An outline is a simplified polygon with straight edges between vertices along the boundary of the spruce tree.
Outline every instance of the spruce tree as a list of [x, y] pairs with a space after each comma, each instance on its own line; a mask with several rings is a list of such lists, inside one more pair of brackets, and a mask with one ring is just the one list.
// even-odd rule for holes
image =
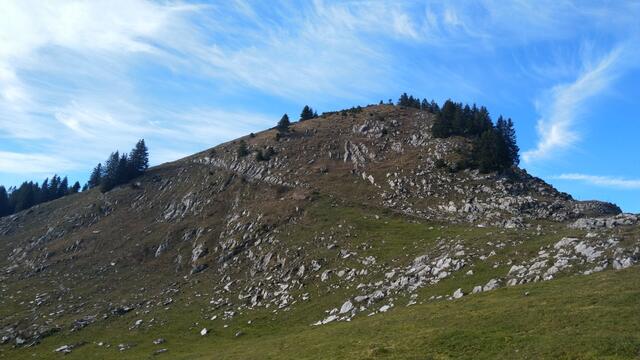
[[103, 177], [100, 183], [101, 191], [106, 192], [110, 190], [117, 185], [118, 177], [117, 179], [120, 160], [120, 156], [118, 151], [112, 153], [106, 163]]
[[476, 144], [475, 149], [476, 162], [481, 172], [486, 173], [500, 169], [499, 168], [499, 148], [498, 150], [499, 136], [495, 130], [491, 129], [482, 133]]
[[131, 152], [129, 157], [131, 177], [135, 177], [142, 174], [148, 169], [149, 165], [149, 156], [148, 149], [143, 138], [137, 142], [135, 147]]
[[129, 162], [127, 154], [122, 154], [119, 160], [117, 169], [116, 174], [116, 185], [122, 184], [128, 182], [133, 176]]
[[78, 193], [80, 191], [81, 187], [80, 183], [77, 180], [70, 189], [69, 193], [70, 192], [72, 194]]
[[45, 201], [55, 200], [58, 193], [58, 189], [60, 185], [61, 181], [61, 180], [56, 173], [51, 179], [49, 189], [49, 195], [47, 199]]
[[286, 132], [289, 130], [290, 122], [288, 115], [285, 113], [280, 120], [277, 125], [277, 129], [281, 132]]
[[100, 185], [103, 177], [103, 170], [102, 165], [100, 162], [93, 170], [90, 176], [89, 180], [87, 184], [89, 189], [90, 188], [94, 188]]
[[49, 180], [47, 177], [43, 182], [41, 188], [39, 198], [39, 202], [45, 202], [50, 200], [51, 198], [51, 190], [49, 184]]
[[303, 121], [312, 119], [315, 117], [317, 117], [317, 114], [315, 114], [312, 108], [307, 105], [305, 105], [301, 113], [300, 117], [300, 121]]
[[61, 181], [56, 192], [56, 199], [67, 195], [69, 190], [68, 187], [68, 178], [65, 176]]
[[244, 140], [240, 140], [237, 150], [237, 153], [238, 157], [244, 157], [248, 155], [249, 153], [246, 142]]
[[8, 194], [4, 186], [0, 186], [0, 217], [6, 216], [12, 213], [10, 206], [10, 204]]
[[496, 127], [498, 131], [502, 137], [505, 144], [506, 150], [506, 161], [511, 165], [518, 165], [520, 161], [519, 156], [519, 148], [517, 144], [516, 138], [516, 134], [513, 122], [510, 118], [506, 120], [504, 120], [501, 115], [497, 122]]
[[19, 188], [12, 193], [13, 201], [14, 201], [15, 213], [29, 208], [36, 204], [36, 191], [37, 185], [32, 182], [24, 182]]

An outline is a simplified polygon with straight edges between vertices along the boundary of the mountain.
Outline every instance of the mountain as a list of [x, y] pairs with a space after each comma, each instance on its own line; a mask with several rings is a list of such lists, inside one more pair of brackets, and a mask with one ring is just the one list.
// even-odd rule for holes
[[271, 129], [223, 144], [183, 159], [154, 167], [133, 182], [103, 193], [96, 189], [58, 199], [0, 219], [1, 339], [0, 358], [93, 358], [145, 358], [153, 355], [174, 359], [243, 358], [635, 358], [640, 352], [640, 279], [640, 227], [637, 215], [623, 213], [613, 204], [596, 201], [578, 201], [518, 168], [506, 175], [456, 169], [456, 164], [472, 145], [466, 137], [433, 138], [434, 113], [392, 105], [377, 105], [331, 113], [291, 125], [289, 131]]

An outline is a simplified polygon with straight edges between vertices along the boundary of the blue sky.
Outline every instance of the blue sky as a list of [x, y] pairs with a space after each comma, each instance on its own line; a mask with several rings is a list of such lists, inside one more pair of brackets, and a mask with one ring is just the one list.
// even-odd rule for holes
[[625, 211], [640, 212], [639, 108], [640, 89], [640, 2], [634, 1], [309, 1], [214, 1], [210, 2], [122, 0], [71, 1], [1, 0], [0, 9], [0, 184], [13, 185], [27, 179], [40, 180], [56, 172], [84, 182], [91, 168], [115, 149], [128, 151], [139, 137], [147, 139], [153, 164], [170, 161], [245, 134], [272, 126], [285, 111], [295, 118], [306, 103], [321, 112], [397, 98], [402, 91], [441, 102], [448, 99], [487, 106], [495, 119], [500, 113], [514, 119], [522, 152], [522, 167], [580, 199], [599, 199], [617, 202]]

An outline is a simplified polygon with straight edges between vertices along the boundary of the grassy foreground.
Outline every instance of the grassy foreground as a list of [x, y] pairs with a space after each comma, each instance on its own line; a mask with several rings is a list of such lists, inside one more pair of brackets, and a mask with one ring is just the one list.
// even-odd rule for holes
[[[256, 326], [239, 337], [220, 331], [201, 338], [193, 325], [194, 315], [187, 310], [180, 316], [176, 316], [160, 331], [122, 333], [122, 324], [96, 325], [72, 335], [54, 335], [33, 348], [2, 351], [0, 357], [8, 359], [139, 359], [147, 358], [188, 359], [461, 359], [637, 359], [640, 355], [640, 268], [633, 267], [619, 272], [609, 271], [589, 276], [574, 276], [547, 282], [502, 289], [487, 293], [468, 296], [455, 301], [441, 301], [396, 308], [390, 312], [369, 317], [360, 317], [349, 323], [339, 323], [316, 327], [293, 323], [285, 318], [278, 322], [256, 321]], [[121, 353], [114, 344], [108, 348], [96, 345], [91, 339], [130, 341], [140, 344]], [[67, 355], [52, 352], [56, 346], [83, 339], [88, 342]], [[158, 336], [166, 337], [167, 343], [154, 346], [150, 341]], [[168, 348], [166, 353], [152, 356], [154, 349]]]

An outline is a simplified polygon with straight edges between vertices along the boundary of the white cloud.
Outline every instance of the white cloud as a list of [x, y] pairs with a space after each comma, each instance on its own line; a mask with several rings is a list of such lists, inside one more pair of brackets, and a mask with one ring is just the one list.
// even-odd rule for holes
[[74, 168], [74, 163], [57, 156], [50, 156], [39, 154], [20, 153], [0, 151], [0, 168], [4, 172], [16, 174], [24, 174], [35, 175], [49, 174], [52, 168], [58, 169], [62, 171], [69, 170]]
[[543, 114], [537, 122], [537, 128], [539, 139], [536, 147], [523, 153], [523, 160], [528, 163], [547, 158], [566, 148], [573, 146], [580, 138], [580, 134], [576, 128], [576, 122], [587, 106], [586, 101], [606, 90], [619, 71], [620, 60], [623, 49], [619, 47], [610, 52], [593, 65], [586, 67], [573, 83], [558, 85], [551, 89], [546, 100], [539, 102], [538, 107]]
[[[0, 139], [11, 139], [11, 149], [1, 143], [0, 173], [40, 171], [45, 164], [62, 169], [84, 169], [103, 159], [113, 149], [127, 150], [139, 137], [145, 137], [152, 148], [153, 162], [162, 162], [268, 126], [278, 120], [257, 111], [237, 111], [252, 96], [247, 89], [296, 103], [342, 101], [350, 104], [404, 87], [430, 86], [453, 97], [476, 89], [467, 71], [431, 59], [450, 50], [458, 56], [482, 51], [479, 40], [498, 46], [531, 39], [556, 39], [572, 32], [578, 18], [585, 24], [617, 14], [617, 26], [634, 22], [633, 11], [620, 11], [621, 5], [604, 6], [589, 14], [569, 4], [550, 0], [532, 10], [527, 2], [484, 1], [479, 3], [433, 1], [427, 5], [411, 1], [364, 1], [262, 2], [238, 0], [195, 5], [178, 1], [122, 0], [51, 0], [0, 0]], [[397, 46], [405, 48], [423, 46], [420, 58], [404, 58]], [[212, 97], [191, 103], [187, 97], [202, 98], [205, 92], [220, 94], [219, 105], [205, 105]], [[24, 168], [18, 170], [16, 149], [24, 149]], [[571, 125], [551, 132], [571, 134]], [[557, 14], [569, 15], [560, 25]]]
[[568, 174], [564, 174], [552, 177], [556, 179], [565, 180], [581, 181], [590, 184], [605, 187], [624, 189], [640, 189], [640, 179], [627, 179], [619, 177], [603, 176], [598, 176], [575, 173]]

